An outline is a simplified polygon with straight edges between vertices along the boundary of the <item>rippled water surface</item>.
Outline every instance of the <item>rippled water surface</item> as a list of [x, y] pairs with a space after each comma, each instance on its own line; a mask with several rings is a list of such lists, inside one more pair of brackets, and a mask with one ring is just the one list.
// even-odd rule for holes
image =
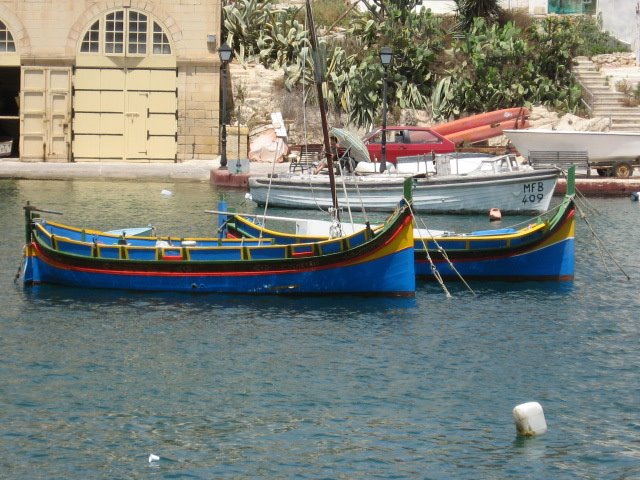
[[[540, 478], [640, 478], [639, 281], [640, 205], [626, 198], [592, 200], [598, 212], [577, 223], [575, 283], [472, 284], [476, 297], [457, 284], [448, 285], [454, 297], [448, 299], [436, 283], [421, 283], [415, 299], [297, 298], [203, 295], [161, 295], [46, 287], [26, 289], [14, 283], [24, 239], [22, 207], [27, 200], [41, 207], [65, 212], [60, 221], [85, 227], [113, 228], [154, 224], [161, 233], [184, 235], [211, 232], [217, 219], [203, 211], [214, 207], [219, 193], [209, 184], [0, 180], [0, 214], [5, 230], [0, 246], [2, 267], [0, 298], [0, 478], [343, 478]], [[511, 408], [531, 400], [542, 403], [550, 432], [528, 440], [516, 438]], [[433, 228], [487, 228], [486, 218], [438, 217], [428, 220]], [[251, 210], [242, 192], [229, 192], [228, 202], [240, 210]], [[631, 277], [628, 281], [611, 259], [601, 256], [598, 238]], [[159, 194], [164, 188], [174, 193], [169, 198]], [[148, 462], [151, 452], [161, 460]]]

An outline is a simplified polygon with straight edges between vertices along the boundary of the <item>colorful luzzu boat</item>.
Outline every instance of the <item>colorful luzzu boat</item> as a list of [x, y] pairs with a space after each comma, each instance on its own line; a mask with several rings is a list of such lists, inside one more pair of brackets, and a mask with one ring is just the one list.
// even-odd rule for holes
[[109, 234], [96, 230], [79, 229], [40, 218], [40, 214], [47, 211], [30, 206], [25, 207], [26, 227], [26, 244], [22, 276], [25, 285], [54, 284], [80, 288], [92, 288], [179, 292], [206, 292], [252, 294], [363, 294], [395, 296], [414, 296], [415, 288], [412, 217], [409, 203], [403, 200], [381, 229], [367, 229], [346, 237], [286, 245], [248, 239], [230, 240], [219, 238], [157, 238]]
[[[568, 176], [567, 192], [560, 204], [550, 211], [533, 219], [520, 229], [507, 228], [479, 231], [462, 234], [450, 232], [436, 232], [415, 228], [414, 233], [415, 266], [416, 276], [423, 278], [434, 278], [435, 271], [444, 279], [519, 281], [549, 280], [558, 281], [572, 280], [574, 276], [574, 262], [575, 206], [574, 202], [575, 182], [574, 169], [570, 169]], [[313, 232], [313, 234], [290, 234], [264, 228], [262, 218], [243, 215], [230, 215], [226, 225], [230, 238], [262, 238], [283, 245], [294, 245], [301, 242], [317, 241], [328, 236], [328, 230], [322, 231], [318, 221], [313, 221], [314, 227], [308, 226], [303, 218], [296, 222], [296, 232]]]

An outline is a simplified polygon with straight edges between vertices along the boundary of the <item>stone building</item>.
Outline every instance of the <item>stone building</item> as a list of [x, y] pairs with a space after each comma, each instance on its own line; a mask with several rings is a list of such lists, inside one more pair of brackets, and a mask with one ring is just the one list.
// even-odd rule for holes
[[221, 3], [217, 0], [0, 0], [0, 141], [13, 140], [12, 155], [26, 161], [180, 161], [194, 159], [208, 159], [218, 154], [219, 96], [219, 48]]

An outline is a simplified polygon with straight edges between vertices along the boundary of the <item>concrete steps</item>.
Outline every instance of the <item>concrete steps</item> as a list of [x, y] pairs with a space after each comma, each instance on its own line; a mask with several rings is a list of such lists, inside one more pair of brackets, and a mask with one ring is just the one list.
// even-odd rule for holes
[[592, 117], [602, 117], [610, 119], [610, 129], [616, 131], [640, 131], [640, 107], [628, 107], [623, 104], [627, 96], [615, 90], [615, 78], [611, 78], [601, 71], [596, 70], [595, 65], [587, 57], [580, 57], [575, 60], [572, 70], [585, 91], [584, 99], [589, 103]]

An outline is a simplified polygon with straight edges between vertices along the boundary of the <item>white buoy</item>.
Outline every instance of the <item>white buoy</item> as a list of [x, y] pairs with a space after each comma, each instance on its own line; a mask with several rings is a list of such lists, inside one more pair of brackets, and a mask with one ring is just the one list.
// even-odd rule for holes
[[171, 191], [169, 190], [164, 189], [161, 191], [161, 195], [165, 197], [169, 197], [173, 195]]
[[252, 196], [251, 193], [245, 193], [245, 200], [249, 200], [250, 201], [252, 200]]
[[631, 200], [634, 201], [639, 201], [640, 199], [640, 192], [633, 192], [631, 195]]
[[156, 462], [160, 460], [160, 457], [154, 454], [150, 454], [148, 459], [149, 463], [151, 463]]
[[524, 436], [533, 436], [543, 434], [547, 432], [547, 427], [542, 406], [537, 402], [529, 402], [516, 406], [513, 410], [513, 414], [518, 434]]
[[490, 221], [497, 221], [501, 220], [502, 216], [501, 215], [501, 211], [497, 208], [492, 208], [489, 213], [489, 217]]

